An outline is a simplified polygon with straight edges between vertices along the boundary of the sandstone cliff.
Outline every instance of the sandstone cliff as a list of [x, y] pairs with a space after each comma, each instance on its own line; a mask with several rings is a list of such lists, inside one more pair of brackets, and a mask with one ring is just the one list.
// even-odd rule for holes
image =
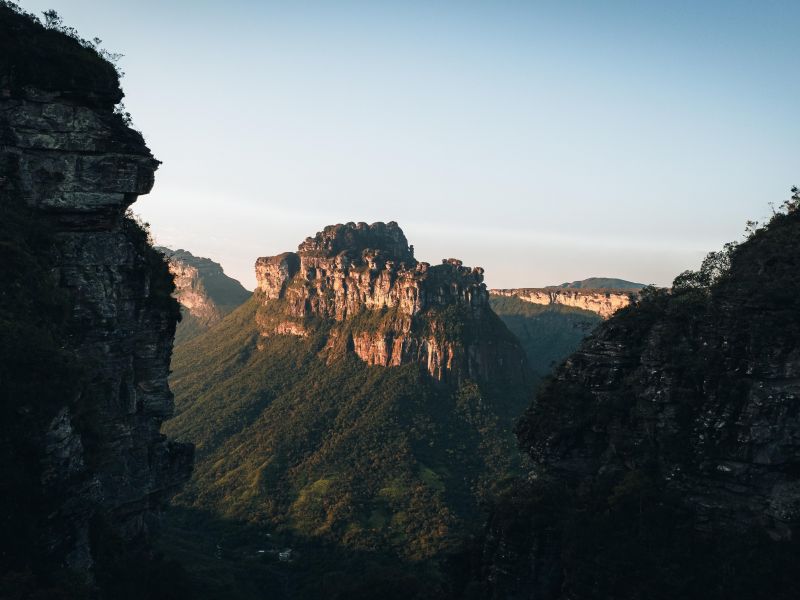
[[[131, 129], [113, 109], [122, 97], [115, 69], [92, 49], [3, 5], [0, 9], [0, 202], [5, 215], [29, 224], [25, 237], [9, 228], [4, 229], [4, 270], [13, 279], [4, 281], [3, 299], [20, 298], [4, 306], [3, 320], [26, 314], [12, 329], [3, 329], [4, 343], [18, 350], [4, 362], [1, 383], [5, 410], [11, 411], [13, 422], [5, 421], [2, 436], [4, 468], [14, 469], [14, 463], [25, 464], [25, 490], [3, 490], [4, 501], [15, 508], [11, 518], [27, 524], [26, 541], [4, 539], [3, 568], [23, 572], [17, 583], [44, 568], [46, 578], [63, 565], [102, 584], [106, 574], [93, 568], [111, 538], [132, 549], [145, 540], [162, 504], [191, 473], [192, 446], [173, 443], [160, 433], [161, 422], [173, 413], [173, 397], [167, 382], [178, 305], [169, 297], [173, 287], [164, 259], [149, 245], [146, 233], [125, 213], [128, 206], [152, 188], [157, 163], [138, 132]], [[28, 314], [21, 302], [42, 300], [28, 290], [37, 280], [61, 309], [50, 314]], [[72, 366], [59, 371], [61, 381], [52, 381], [41, 363], [49, 356]], [[17, 527], [20, 523], [4, 522], [4, 527]]]
[[351, 350], [369, 365], [392, 366], [411, 363], [419, 364], [437, 381], [461, 382], [468, 378], [482, 382], [501, 375], [519, 381], [524, 378], [525, 366], [518, 344], [499, 321], [490, 308], [482, 269], [465, 267], [458, 259], [444, 259], [440, 265], [418, 262], [402, 231], [395, 222], [385, 223], [332, 225], [300, 244], [297, 252], [262, 258], [256, 262], [257, 292], [264, 306], [258, 317], [263, 336], [286, 334], [304, 336], [319, 320], [332, 322], [328, 348]]
[[182, 318], [176, 330], [175, 344], [183, 343], [217, 323], [226, 315], [246, 301], [252, 295], [238, 281], [225, 275], [221, 265], [207, 258], [197, 257], [184, 249], [174, 250], [162, 247], [157, 247], [169, 260], [169, 269], [175, 280], [175, 297], [181, 305]]
[[618, 598], [622, 597], [789, 598], [796, 594], [800, 519], [800, 419], [797, 407], [800, 396], [800, 198], [797, 193], [787, 209], [740, 246], [710, 255], [699, 271], [678, 277], [672, 290], [650, 290], [606, 322], [553, 374], [517, 427], [520, 443], [537, 465], [532, 478], [496, 508], [485, 542], [487, 596], [498, 598]]
[[637, 291], [625, 290], [593, 289], [574, 289], [562, 287], [540, 288], [492, 289], [489, 293], [496, 296], [514, 297], [526, 302], [545, 306], [552, 305], [576, 308], [592, 312], [606, 319], [622, 308], [628, 306], [637, 295]]

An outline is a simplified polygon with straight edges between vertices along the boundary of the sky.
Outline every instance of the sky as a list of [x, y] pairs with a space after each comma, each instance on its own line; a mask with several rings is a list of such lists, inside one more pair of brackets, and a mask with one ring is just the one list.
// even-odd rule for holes
[[53, 8], [86, 38], [101, 37], [105, 48], [120, 53], [126, 106], [161, 165], [153, 191], [132, 207], [150, 225], [157, 243], [214, 259], [248, 288], [254, 287], [254, 259], [287, 251], [330, 223], [398, 221], [420, 259], [436, 264], [448, 256], [485, 269], [489, 287], [536, 287], [601, 275], [666, 286], [681, 270], [697, 267], [704, 254], [742, 236], [747, 219], [763, 220], [800, 180], [800, 54], [796, 46], [800, 1], [638, 2], [433, 1], [370, 2], [123, 0], [21, 0], [20, 5], [33, 13]]

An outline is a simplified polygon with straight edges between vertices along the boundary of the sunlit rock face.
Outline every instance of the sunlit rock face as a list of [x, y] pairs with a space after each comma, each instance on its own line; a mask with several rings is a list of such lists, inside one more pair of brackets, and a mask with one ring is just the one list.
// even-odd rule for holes
[[[513, 372], [515, 377], [522, 377], [524, 362], [517, 343], [510, 335], [498, 336], [496, 329], [499, 322], [488, 304], [488, 292], [483, 281], [483, 269], [466, 267], [457, 259], [446, 259], [436, 266], [416, 260], [403, 232], [395, 222], [383, 223], [350, 223], [330, 226], [301, 243], [297, 252], [258, 259], [256, 263], [258, 290], [267, 310], [260, 312], [262, 335], [281, 333], [307, 335], [309, 326], [316, 319], [338, 324], [330, 332], [328, 347], [350, 349], [370, 365], [395, 366], [412, 362], [420, 364], [437, 380], [488, 379], [498, 372]], [[473, 335], [468, 341], [451, 327], [456, 321], [466, 323]], [[509, 333], [501, 323], [499, 330]]]
[[606, 319], [622, 308], [628, 306], [636, 296], [638, 292], [627, 290], [604, 290], [552, 288], [546, 288], [491, 289], [490, 294], [499, 296], [514, 297], [524, 301], [539, 305], [555, 305], [581, 309], [595, 313]]
[[210, 325], [220, 321], [222, 314], [218, 307], [211, 299], [203, 288], [200, 270], [201, 269], [183, 259], [170, 256], [166, 254], [169, 260], [169, 269], [174, 279], [176, 289], [175, 296], [179, 303], [192, 315], [203, 322]]
[[221, 265], [207, 258], [195, 256], [184, 249], [174, 250], [163, 247], [158, 248], [167, 258], [170, 272], [173, 276], [175, 284], [175, 297], [181, 305], [182, 319], [177, 328], [175, 341], [176, 345], [189, 340], [202, 333], [219, 322], [226, 315], [246, 301], [252, 295], [238, 281], [226, 275]]
[[[129, 127], [113, 109], [122, 96], [115, 68], [71, 39], [0, 7], [0, 201], [29, 206], [53, 232], [51, 273], [53, 285], [66, 290], [71, 300], [68, 319], [70, 342], [67, 349], [84, 371], [78, 395], [65, 397], [46, 429], [28, 432], [39, 448], [43, 494], [51, 504], [43, 517], [44, 546], [53, 557], [77, 570], [89, 571], [94, 559], [89, 525], [101, 519], [122, 541], [145, 539], [160, 507], [191, 471], [192, 447], [167, 440], [160, 432], [160, 424], [173, 413], [173, 397], [167, 382], [178, 307], [170, 297], [172, 286], [166, 264], [149, 245], [145, 234], [124, 212], [139, 196], [150, 192], [158, 164], [139, 133]], [[19, 398], [20, 411], [37, 399]]]

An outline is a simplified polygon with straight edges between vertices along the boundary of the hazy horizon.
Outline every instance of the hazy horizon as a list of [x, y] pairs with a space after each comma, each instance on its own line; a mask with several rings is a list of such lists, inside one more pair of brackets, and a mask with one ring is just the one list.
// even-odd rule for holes
[[420, 259], [434, 263], [451, 256], [484, 268], [489, 287], [535, 287], [598, 276], [666, 285], [682, 270], [697, 267], [704, 254], [742, 236], [746, 220], [766, 217], [769, 201], [780, 205], [797, 179], [799, 126], [796, 117], [800, 58], [793, 47], [800, 6], [793, 2], [621, 3], [441, 3], [293, 3], [251, 2], [205, 3], [140, 1], [133, 7], [122, 1], [34, 0], [19, 3], [33, 13], [53, 8], [86, 38], [101, 37], [109, 50], [123, 53], [125, 103], [156, 157], [162, 161], [153, 192], [132, 207], [151, 225], [157, 243], [220, 261], [227, 273], [252, 289], [254, 259], [288, 250], [327, 225], [352, 221], [398, 221]]

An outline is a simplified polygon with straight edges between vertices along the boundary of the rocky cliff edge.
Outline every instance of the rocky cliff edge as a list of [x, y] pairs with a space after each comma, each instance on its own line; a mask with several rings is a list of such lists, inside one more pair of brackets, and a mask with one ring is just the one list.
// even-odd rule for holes
[[[192, 446], [172, 442], [159, 432], [161, 423], [173, 413], [173, 398], [167, 380], [178, 309], [170, 295], [173, 285], [163, 257], [150, 246], [145, 230], [125, 212], [138, 196], [150, 192], [158, 164], [139, 133], [129, 127], [114, 106], [123, 98], [115, 69], [97, 51], [60, 31], [46, 28], [5, 3], [0, 6], [0, 199], [4, 210], [30, 216], [47, 239], [31, 251], [47, 259], [47, 270], [28, 274], [42, 277], [65, 299], [64, 334], [60, 349], [71, 357], [80, 373], [75, 388], [63, 384], [62, 394], [52, 406], [39, 403], [36, 395], [15, 395], [8, 399], [18, 415], [39, 415], [42, 419], [18, 420], [19, 426], [31, 425], [27, 430], [3, 430], [10, 440], [22, 436], [37, 458], [28, 475], [35, 481], [35, 498], [21, 499], [20, 511], [39, 511], [34, 544], [39, 555], [56, 566], [65, 566], [90, 578], [101, 576], [96, 570], [100, 539], [117, 538], [131, 548], [147, 537], [165, 501], [191, 473]], [[25, 378], [24, 368], [11, 376]]]

